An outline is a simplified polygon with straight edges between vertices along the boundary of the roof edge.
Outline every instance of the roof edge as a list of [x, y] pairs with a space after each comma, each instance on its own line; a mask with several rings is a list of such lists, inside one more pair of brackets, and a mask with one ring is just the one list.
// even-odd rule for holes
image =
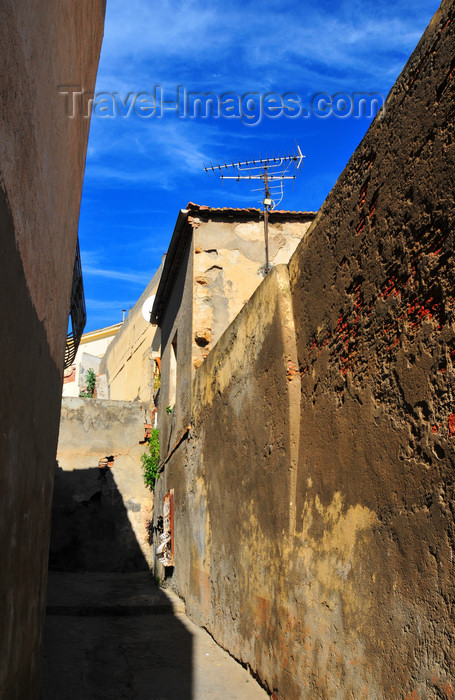
[[[243, 208], [227, 207], [213, 207], [206, 205], [201, 205], [191, 202], [189, 202], [186, 208], [189, 213], [199, 213], [203, 215], [208, 215], [211, 213], [218, 215], [242, 215], [255, 214], [253, 215], [263, 214], [263, 209], [252, 207]], [[272, 217], [277, 215], [281, 218], [289, 217], [290, 218], [315, 217], [318, 212], [308, 211], [272, 210], [268, 213]]]
[[181, 245], [182, 234], [188, 218], [189, 210], [187, 209], [180, 209], [166, 256], [163, 269], [151, 313], [151, 323], [160, 325], [163, 312], [172, 289], [172, 283], [180, 265], [181, 259], [177, 254]]

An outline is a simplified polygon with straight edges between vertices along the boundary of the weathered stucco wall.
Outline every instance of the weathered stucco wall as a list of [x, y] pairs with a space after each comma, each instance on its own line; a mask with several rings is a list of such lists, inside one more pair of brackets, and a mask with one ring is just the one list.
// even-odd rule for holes
[[[263, 224], [258, 210], [218, 210], [189, 203], [188, 218], [181, 233], [182, 257], [161, 322], [162, 356], [162, 371], [159, 412], [161, 455], [164, 459], [180, 438], [189, 423], [190, 415], [192, 378], [222, 334], [264, 278], [265, 253]], [[315, 213], [272, 212], [270, 220], [269, 238], [270, 246], [270, 265], [276, 265], [283, 259], [287, 262], [314, 219]], [[173, 358], [175, 347], [177, 351], [176, 366]], [[167, 412], [167, 407], [173, 407], [172, 414]]]
[[[51, 569], [74, 571], [128, 571], [148, 568], [151, 557], [148, 523], [152, 520], [153, 496], [144, 483], [140, 455], [145, 452], [144, 437], [144, 423], [149, 423], [150, 403], [107, 401], [82, 398], [63, 398], [52, 510], [52, 522], [49, 564]], [[111, 466], [99, 469], [99, 459], [114, 456]]]
[[[302, 382], [301, 439], [298, 482], [297, 529], [304, 533], [310, 521], [317, 551], [329, 554], [336, 570], [335, 586], [321, 569], [321, 556], [313, 556], [310, 564], [327, 605], [329, 630], [342, 623], [343, 635], [351, 641], [343, 669], [352, 661], [357, 666], [356, 683], [376, 690], [380, 697], [450, 698], [455, 690], [455, 634], [453, 613], [455, 532], [454, 527], [455, 406], [453, 399], [455, 354], [453, 238], [455, 217], [454, 74], [455, 39], [454, 2], [444, 2], [388, 98], [384, 120], [376, 120], [327, 199], [308, 238], [295, 254], [290, 266]], [[316, 630], [310, 643], [313, 655], [322, 644], [326, 650], [317, 667], [328, 697], [333, 686], [326, 679], [327, 670], [337, 662], [335, 640]], [[334, 539], [349, 525], [342, 540]]]
[[2, 408], [0, 415], [0, 539], [1, 561], [0, 594], [0, 696], [3, 700], [37, 698], [39, 693], [42, 623], [44, 612], [51, 497], [61, 396], [63, 360], [89, 122], [85, 119], [68, 120], [63, 97], [57, 93], [60, 85], [80, 85], [91, 91], [94, 87], [103, 30], [105, 0], [82, 4], [76, 0], [38, 2], [34, 0], [4, 0], [0, 5], [0, 295], [2, 299], [2, 332], [0, 338]]
[[[252, 522], [261, 516], [271, 537], [275, 537], [275, 527], [280, 534], [289, 532], [296, 512], [288, 504], [294, 500], [299, 421], [298, 410], [291, 411], [292, 404], [298, 405], [300, 396], [299, 374], [294, 374], [292, 382], [287, 380], [288, 368], [297, 364], [293, 332], [292, 309], [287, 268], [279, 265], [268, 276], [241, 313], [229, 327], [195, 376], [193, 387], [191, 443], [182, 443], [168, 463], [155, 491], [158, 509], [165, 493], [174, 488], [175, 556], [176, 566], [171, 585], [189, 602], [191, 613], [199, 623], [207, 626], [220, 643], [239, 654], [239, 630], [226, 623], [223, 611], [235, 617], [235, 627], [245, 624], [245, 629], [252, 626], [244, 606], [249, 597], [251, 573], [249, 562], [255, 540], [250, 541]], [[282, 480], [280, 492], [273, 493], [271, 489], [279, 475]], [[275, 400], [280, 408], [266, 419]], [[243, 661], [254, 661], [246, 655]]]
[[453, 604], [455, 574], [454, 481], [455, 406], [452, 401], [455, 353], [453, 245], [454, 215], [454, 2], [444, 2], [387, 100], [385, 118], [376, 120], [341, 176], [309, 232], [291, 260], [289, 280], [283, 267], [272, 271], [193, 377], [192, 432], [168, 462], [156, 494], [157, 509], [165, 492], [174, 487], [175, 564], [170, 584], [185, 598], [188, 612], [282, 699], [400, 698], [406, 700], [451, 699], [455, 690], [455, 636]]
[[[189, 221], [194, 229], [194, 265], [193, 334], [192, 356], [194, 368], [198, 368], [229, 324], [234, 319], [264, 278], [265, 258], [264, 227], [263, 218], [259, 211], [247, 214], [247, 210], [234, 210], [230, 217], [222, 210], [218, 213], [207, 208], [192, 213], [190, 205]], [[288, 214], [290, 220], [286, 220], [286, 213], [271, 212], [269, 226], [269, 262], [271, 266], [289, 262], [292, 254], [310, 226], [315, 215], [311, 213], [302, 213], [298, 215]]]
[[99, 369], [99, 374], [105, 374], [110, 399], [126, 401], [138, 399], [144, 401], [152, 401], [156, 388], [154, 384], [154, 358], [160, 355], [160, 348], [161, 334], [159, 328], [144, 320], [142, 313], [142, 306], [149, 297], [155, 295], [162, 270], [162, 263], [135, 305], [129, 313], [117, 335], [107, 349]]

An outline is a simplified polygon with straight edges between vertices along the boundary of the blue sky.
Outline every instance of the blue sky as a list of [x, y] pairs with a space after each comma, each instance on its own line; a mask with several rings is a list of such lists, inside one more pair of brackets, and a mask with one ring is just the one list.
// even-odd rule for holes
[[[297, 94], [302, 107], [310, 109], [313, 95], [362, 92], [387, 94], [440, 3], [430, 0], [361, 2], [357, 0], [283, 3], [274, 0], [231, 2], [125, 0], [108, 0], [104, 40], [95, 93], [117, 93], [117, 101], [131, 95], [122, 112], [127, 113], [136, 93], [152, 93], [158, 85], [166, 101], [175, 101], [178, 85], [189, 91], [216, 94]], [[263, 117], [254, 126], [237, 117], [185, 118], [168, 109], [160, 118], [150, 110], [147, 118], [132, 107], [129, 117], [113, 116], [112, 97], [103, 104], [100, 100], [92, 118], [79, 229], [88, 319], [86, 331], [117, 323], [122, 317], [122, 308], [129, 309], [136, 302], [166, 252], [178, 213], [189, 201], [215, 206], [258, 206], [257, 195], [246, 184], [222, 181], [204, 172], [202, 165], [294, 150], [296, 140], [305, 154], [304, 169], [292, 188], [287, 189], [280, 208], [317, 211], [370, 124], [372, 118], [351, 116]]]

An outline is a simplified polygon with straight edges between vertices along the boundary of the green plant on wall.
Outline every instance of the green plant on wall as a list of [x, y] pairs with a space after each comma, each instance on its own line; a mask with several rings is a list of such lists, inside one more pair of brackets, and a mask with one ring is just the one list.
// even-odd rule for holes
[[160, 462], [159, 449], [159, 433], [158, 429], [153, 429], [147, 445], [147, 451], [141, 455], [141, 459], [144, 479], [146, 486], [152, 491], [155, 489], [155, 484], [159, 477], [158, 468]]
[[86, 382], [85, 390], [80, 391], [80, 397], [93, 398], [95, 390], [96, 384], [96, 375], [94, 370], [90, 368], [86, 371], [85, 384]]

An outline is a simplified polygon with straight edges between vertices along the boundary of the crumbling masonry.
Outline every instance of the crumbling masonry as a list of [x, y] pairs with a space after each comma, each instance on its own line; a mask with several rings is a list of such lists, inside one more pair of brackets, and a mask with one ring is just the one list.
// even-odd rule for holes
[[455, 579], [455, 397], [453, 393], [455, 358], [453, 237], [454, 220], [455, 4], [446, 0], [442, 4], [387, 99], [384, 118], [377, 118], [351, 159], [288, 266], [275, 267], [196, 372], [193, 380], [190, 437], [175, 450], [158, 482], [157, 505], [167, 491], [174, 488], [175, 566], [170, 585], [185, 598], [189, 614], [257, 675], [277, 698], [392, 698], [451, 698], [454, 692], [455, 651], [454, 605]]

